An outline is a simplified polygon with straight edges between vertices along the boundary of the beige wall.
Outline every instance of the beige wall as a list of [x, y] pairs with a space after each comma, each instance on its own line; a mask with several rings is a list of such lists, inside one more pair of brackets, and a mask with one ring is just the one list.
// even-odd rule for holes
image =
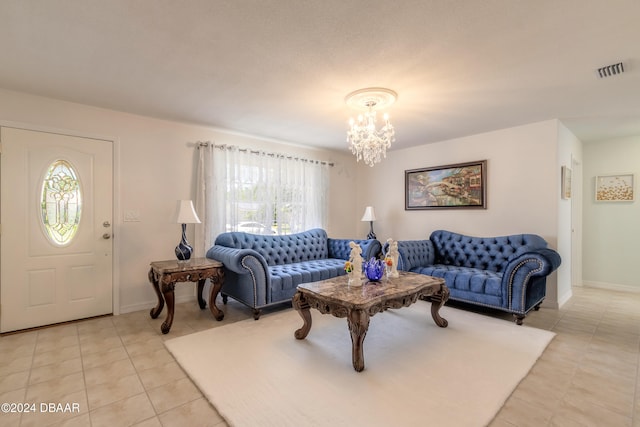
[[[356, 209], [353, 184], [356, 172], [355, 161], [349, 153], [313, 149], [247, 136], [239, 135], [210, 128], [155, 119], [18, 93], [0, 90], [0, 125], [15, 125], [26, 128], [101, 138], [115, 141], [115, 178], [116, 182], [114, 218], [115, 270], [115, 312], [124, 312], [147, 308], [155, 304], [155, 295], [146, 277], [150, 261], [175, 258], [173, 251], [180, 238], [180, 225], [171, 223], [177, 200], [195, 198], [195, 142], [205, 140], [303, 156], [336, 163], [331, 170], [331, 190], [328, 234], [338, 237], [351, 237], [359, 221], [352, 214]], [[194, 293], [191, 286], [177, 286], [176, 299], [181, 300], [191, 298]], [[140, 222], [123, 222], [124, 212], [138, 211]], [[193, 242], [193, 231], [191, 227], [189, 240]], [[341, 191], [346, 188], [352, 188], [353, 192]]]
[[[502, 130], [401, 150], [389, 152], [386, 160], [372, 168], [360, 167], [359, 186], [364, 189], [359, 193], [358, 204], [362, 211], [366, 205], [374, 205], [378, 219], [376, 223], [378, 238], [392, 237], [398, 239], [425, 238], [435, 229], [446, 229], [472, 235], [497, 235], [527, 232], [539, 234], [555, 247], [557, 236], [557, 221], [556, 214], [559, 195], [557, 161], [557, 121], [553, 120], [535, 124]], [[404, 211], [404, 170], [480, 160], [487, 159], [487, 210], [428, 210]]]
[[[379, 240], [427, 238], [434, 229], [446, 229], [477, 236], [501, 235], [526, 232], [540, 234], [556, 249], [558, 244], [559, 163], [558, 154], [558, 121], [553, 120], [390, 152], [384, 161], [372, 168], [356, 163], [351, 153], [314, 149], [205, 127], [155, 119], [18, 93], [0, 90], [0, 124], [104, 138], [115, 141], [116, 187], [114, 220], [116, 253], [115, 259], [115, 312], [124, 312], [147, 308], [155, 304], [155, 296], [146, 278], [149, 261], [173, 258], [173, 250], [179, 239], [179, 225], [171, 223], [176, 199], [193, 198], [196, 154], [192, 144], [203, 140], [295, 154], [332, 162], [328, 234], [333, 237], [365, 237], [369, 224], [359, 221], [366, 205], [374, 205], [378, 219], [374, 227]], [[482, 210], [404, 211], [404, 170], [478, 160], [488, 161], [488, 209]], [[549, 279], [548, 305], [557, 305], [556, 274]], [[193, 290], [185, 286], [177, 288], [177, 300], [193, 297]], [[138, 211], [140, 222], [123, 222], [124, 212]]]
[[[444, 229], [475, 236], [493, 236], [523, 233], [532, 233], [542, 235], [553, 249], [558, 247], [558, 205], [560, 197], [558, 155], [558, 120], [551, 120], [543, 122], [506, 129], [390, 152], [382, 163], [372, 168], [361, 166], [358, 187], [362, 188], [358, 198], [358, 213], [368, 205], [374, 206], [378, 220], [374, 225], [378, 239], [383, 241], [390, 237], [398, 240], [428, 238], [431, 232], [437, 229]], [[404, 170], [474, 161], [487, 159], [487, 210], [428, 210], [404, 211]], [[548, 298], [544, 303], [548, 306], [557, 306], [558, 298], [555, 272], [548, 280]], [[367, 230], [364, 223], [359, 229]]]

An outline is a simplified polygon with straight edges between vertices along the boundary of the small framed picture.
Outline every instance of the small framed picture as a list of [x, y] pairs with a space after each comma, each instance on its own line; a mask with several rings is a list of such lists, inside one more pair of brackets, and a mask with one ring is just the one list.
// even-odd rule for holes
[[571, 199], [571, 188], [572, 172], [570, 168], [566, 166], [562, 166], [561, 171], [561, 178], [562, 182], [561, 189], [561, 195], [562, 199]]
[[633, 202], [635, 193], [634, 188], [634, 174], [616, 174], [614, 175], [601, 175], [595, 177], [595, 201], [602, 202]]

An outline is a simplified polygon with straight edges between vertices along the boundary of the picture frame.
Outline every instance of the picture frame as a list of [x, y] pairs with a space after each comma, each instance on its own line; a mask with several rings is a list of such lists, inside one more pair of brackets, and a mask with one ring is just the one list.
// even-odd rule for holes
[[595, 177], [595, 202], [633, 202], [635, 198], [635, 176], [631, 173], [626, 173], [624, 174], [600, 175]]
[[571, 188], [572, 172], [570, 168], [566, 166], [561, 166], [561, 195], [562, 199], [571, 199]]
[[487, 160], [424, 168], [405, 170], [405, 210], [456, 209], [486, 209], [487, 203], [486, 195], [487, 191]]

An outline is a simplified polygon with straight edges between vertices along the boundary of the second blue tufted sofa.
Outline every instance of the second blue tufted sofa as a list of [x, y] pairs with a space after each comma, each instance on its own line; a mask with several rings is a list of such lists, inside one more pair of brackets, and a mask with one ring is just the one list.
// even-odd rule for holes
[[561, 259], [558, 253], [547, 247], [547, 243], [542, 237], [532, 234], [523, 234], [494, 237], [473, 237], [443, 230], [433, 232], [428, 240], [398, 241], [399, 260], [398, 269], [443, 278], [450, 291], [450, 299], [506, 311], [514, 315], [518, 324], [522, 324], [524, 318], [530, 310], [539, 308], [546, 295], [546, 277], [559, 267]]
[[205, 256], [223, 263], [225, 267], [225, 278], [222, 290], [223, 298], [230, 296], [253, 309], [255, 320], [259, 318], [261, 308], [291, 300], [299, 284], [328, 279], [345, 274], [344, 264], [349, 258], [351, 250], [349, 244], [352, 240], [361, 246], [363, 259], [369, 259], [378, 255], [382, 249], [378, 240], [329, 239], [324, 229], [314, 229], [300, 233], [285, 235], [258, 235], [241, 232], [229, 232], [220, 234]]

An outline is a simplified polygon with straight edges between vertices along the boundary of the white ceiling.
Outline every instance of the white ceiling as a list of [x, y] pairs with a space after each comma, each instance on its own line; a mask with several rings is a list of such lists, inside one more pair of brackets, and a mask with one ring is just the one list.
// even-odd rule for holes
[[[583, 141], [640, 134], [640, 0], [253, 0], [1, 0], [0, 5], [0, 87], [154, 117], [208, 125], [300, 144], [346, 150], [345, 134], [348, 120], [353, 114], [344, 103], [345, 94], [364, 87], [379, 86], [396, 90], [399, 99], [389, 112], [396, 131], [397, 142], [392, 148], [401, 148], [555, 118], [559, 118]], [[623, 61], [626, 73], [605, 79], [596, 78], [596, 68]]]

